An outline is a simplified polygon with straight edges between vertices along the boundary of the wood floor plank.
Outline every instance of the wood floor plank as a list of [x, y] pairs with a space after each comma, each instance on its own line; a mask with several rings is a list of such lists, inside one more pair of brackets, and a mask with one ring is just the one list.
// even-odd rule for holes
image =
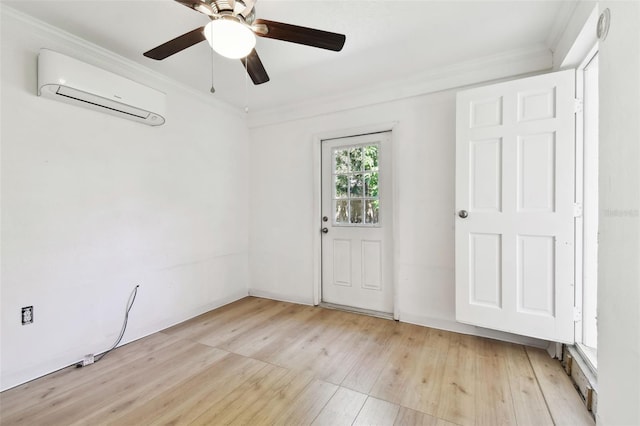
[[453, 335], [451, 338], [444, 373], [445, 378], [437, 411], [437, 417], [463, 426], [475, 424], [475, 403], [476, 367], [476, 346], [477, 338], [465, 335]]
[[268, 361], [280, 366], [301, 371], [311, 371], [315, 374], [326, 375], [327, 373], [323, 368], [329, 361], [334, 351], [329, 352], [335, 341], [339, 339], [344, 327], [351, 319], [350, 314], [345, 312], [333, 311], [323, 309], [321, 313], [304, 333], [296, 333], [297, 340], [293, 341], [290, 346], [282, 348], [280, 352], [274, 354]]
[[594, 425], [595, 423], [592, 417], [587, 412], [581, 399], [570, 380], [562, 368], [558, 360], [550, 358], [546, 351], [540, 349], [527, 347], [526, 351], [553, 420], [556, 425]]
[[390, 336], [396, 321], [365, 316], [356, 314], [351, 314], [360, 321], [353, 324], [341, 334], [341, 338], [332, 342], [331, 347], [334, 355], [324, 368], [326, 374], [317, 376], [327, 381], [341, 385], [363, 393], [368, 393], [381, 369], [379, 368], [375, 371], [370, 371], [365, 375], [352, 375], [351, 378], [360, 379], [367, 377], [372, 377], [368, 388], [364, 385], [362, 390], [349, 386], [344, 386], [348, 376], [355, 370], [362, 372], [364, 367], [373, 365], [369, 360], [373, 357], [379, 358], [383, 348]]
[[367, 343], [363, 345], [356, 362], [340, 385], [360, 392], [369, 394], [384, 367], [391, 352], [390, 348], [394, 345], [392, 339], [399, 339], [399, 333], [397, 332], [398, 324], [394, 321], [380, 321], [376, 318], [369, 330], [370, 338]]
[[[516, 416], [511, 392], [507, 362], [507, 358], [494, 352], [488, 356], [478, 355], [476, 359], [475, 408], [476, 425], [496, 426], [501, 425], [507, 426], [517, 424]], [[485, 343], [493, 341], [486, 340]], [[501, 347], [499, 343], [495, 345]]]
[[371, 397], [368, 397], [353, 424], [355, 426], [378, 425], [382, 426], [393, 424], [398, 414], [400, 406], [386, 401]]
[[419, 355], [411, 367], [407, 389], [402, 396], [401, 405], [427, 414], [436, 415], [443, 391], [444, 377], [450, 343], [451, 333], [445, 331], [429, 329], [425, 342], [419, 350]]
[[[84, 415], [75, 425], [96, 424], [116, 418], [126, 413], [134, 411], [164, 393], [166, 389], [200, 374], [212, 365], [223, 359], [228, 353], [224, 351], [202, 345], [198, 345], [178, 360], [172, 360], [159, 365], [154, 371], [146, 372], [140, 380], [133, 382], [131, 375], [123, 392], [122, 387], [106, 395], [102, 394], [96, 395], [102, 399], [95, 403], [98, 407], [93, 409], [88, 415]], [[138, 391], [134, 393], [128, 391], [129, 388], [134, 388]]]
[[274, 419], [276, 418], [289, 407], [292, 402], [296, 400], [299, 395], [314, 379], [312, 375], [296, 372], [288, 369], [286, 375], [272, 386], [265, 390], [259, 398], [257, 403], [252, 403], [250, 407], [246, 407], [239, 416], [235, 417], [233, 422], [237, 424], [266, 425], [274, 424]]
[[0, 423], [8, 425], [166, 425], [213, 424], [291, 425], [321, 424], [450, 425], [516, 424], [520, 426], [562, 424], [592, 425], [593, 421], [558, 363], [550, 359], [545, 352], [516, 345], [345, 312], [249, 297], [117, 349], [92, 367], [78, 369], [65, 369], [0, 394]]
[[[101, 404], [105, 398], [119, 395], [127, 389], [150, 379], [150, 375], [154, 373], [157, 368], [169, 369], [169, 364], [174, 361], [175, 357], [183, 357], [200, 345], [190, 342], [178, 341], [170, 345], [163, 347], [161, 351], [157, 351], [140, 362], [126, 374], [111, 374], [107, 376], [103, 374], [98, 375], [98, 381], [85, 381], [80, 385], [73, 388], [29, 409], [27, 418], [20, 414], [16, 417], [3, 415], [3, 422], [16, 425], [23, 424], [45, 424], [52, 425], [57, 424], [66, 425], [88, 415], [96, 408], [94, 404]], [[97, 372], [101, 365], [94, 365], [93, 371]], [[89, 375], [89, 367], [85, 372]]]
[[338, 389], [337, 385], [314, 379], [300, 394], [297, 399], [293, 400], [289, 407], [275, 418], [273, 424], [278, 425], [293, 425], [298, 424], [303, 425], [310, 424], [317, 416]]
[[257, 309], [251, 312], [251, 315], [245, 315], [239, 318], [235, 318], [232, 323], [225, 327], [209, 327], [191, 338], [200, 343], [208, 345], [212, 347], [223, 347], [227, 342], [232, 340], [246, 331], [254, 329], [259, 327], [263, 324], [269, 322], [271, 318], [277, 315], [288, 308], [289, 304], [282, 302], [274, 302], [270, 303], [265, 303]]
[[332, 426], [351, 425], [356, 418], [365, 402], [367, 395], [346, 388], [340, 387], [328, 402], [313, 422], [312, 425], [321, 426]]
[[[281, 350], [282, 346], [282, 339], [286, 339], [287, 335], [295, 334], [305, 322], [309, 320], [319, 313], [319, 308], [312, 306], [290, 304], [286, 309], [274, 315], [258, 327], [254, 327], [237, 334], [237, 335], [218, 346], [224, 350], [258, 359], [266, 359], [268, 355]], [[274, 349], [270, 353], [268, 348]]]
[[371, 396], [398, 404], [400, 404], [405, 394], [408, 390], [412, 380], [411, 376], [414, 363], [416, 363], [419, 357], [420, 351], [426, 340], [428, 331], [426, 328], [408, 324], [398, 324], [397, 330], [399, 334], [394, 337], [394, 341], [390, 348], [391, 353], [386, 357], [386, 361], [384, 366], [370, 393]]
[[183, 339], [198, 341], [214, 334], [219, 330], [230, 331], [242, 321], [251, 321], [254, 315], [263, 311], [274, 307], [278, 302], [270, 300], [251, 297], [246, 297], [232, 304], [234, 309], [228, 308], [229, 305], [211, 311], [169, 328], [163, 332], [167, 334], [177, 336]]
[[447, 421], [406, 407], [401, 407], [395, 420], [392, 426], [457, 426], [456, 424]]
[[46, 376], [47, 380], [35, 380], [2, 393], [0, 397], [2, 402], [2, 419], [12, 418], [18, 410], [25, 411], [32, 406], [40, 406], [71, 391], [75, 388], [100, 381], [104, 377], [108, 377], [123, 365], [138, 363], [140, 359], [150, 356], [155, 352], [180, 340], [162, 333], [156, 333], [115, 349], [98, 362], [85, 368], [77, 368], [73, 366], [63, 369]]
[[262, 299], [247, 297], [235, 302], [207, 312], [163, 330], [163, 332], [169, 335], [177, 336], [183, 339], [190, 339], [197, 335], [203, 330], [206, 332], [213, 327], [227, 325], [231, 323], [236, 319], [248, 315], [253, 311], [269, 304], [269, 301], [263, 303]]
[[507, 350], [507, 366], [510, 388], [515, 412], [518, 425], [523, 426], [549, 426], [553, 425], [553, 421], [547, 407], [541, 390], [536, 380], [535, 374], [533, 370], [523, 346], [517, 345], [510, 345]]
[[[48, 425], [94, 424], [109, 418], [138, 405], [159, 394], [169, 386], [192, 374], [196, 374], [208, 365], [225, 355], [222, 351], [202, 345], [197, 345], [176, 354], [174, 358], [152, 363], [144, 368], [139, 368], [127, 374], [118, 374], [115, 380], [110, 380], [90, 389], [85, 389], [82, 395], [76, 393], [69, 395], [78, 401], [77, 405], [62, 405], [53, 413], [46, 414], [46, 421]], [[137, 393], [131, 393], [129, 389], [136, 389]], [[176, 358], [180, 359], [179, 363], [174, 362]]]
[[287, 370], [283, 368], [268, 364], [236, 389], [226, 395], [220, 400], [214, 404], [211, 404], [203, 413], [190, 423], [194, 425], [231, 424], [235, 419], [244, 415], [247, 410], [252, 410], [272, 387], [277, 385], [287, 374]]
[[115, 425], [170, 424], [190, 424], [212, 405], [214, 405], [258, 373], [266, 364], [260, 361], [233, 354], [228, 355], [204, 371], [173, 387], [169, 388], [162, 394], [139, 407], [124, 414], [109, 423]]
[[326, 341], [323, 347], [323, 357], [317, 359], [312, 368], [318, 378], [336, 384], [340, 384], [355, 364], [359, 353], [369, 337], [361, 331], [367, 329], [366, 325], [371, 318], [353, 313], [346, 313], [344, 322], [336, 326], [337, 336], [333, 339]]

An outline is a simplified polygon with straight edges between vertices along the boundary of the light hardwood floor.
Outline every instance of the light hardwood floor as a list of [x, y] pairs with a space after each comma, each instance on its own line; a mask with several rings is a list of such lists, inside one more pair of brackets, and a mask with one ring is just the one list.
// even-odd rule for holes
[[594, 425], [561, 366], [542, 350], [376, 318], [322, 308], [249, 297], [117, 349], [96, 364], [80, 369], [70, 367], [0, 394], [1, 425], [114, 425], [185, 424], [366, 425]]

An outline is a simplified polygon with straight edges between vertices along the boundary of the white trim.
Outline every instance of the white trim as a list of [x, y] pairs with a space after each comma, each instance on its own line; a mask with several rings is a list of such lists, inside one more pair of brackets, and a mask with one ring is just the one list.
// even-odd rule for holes
[[[574, 305], [580, 310], [581, 314], [580, 320], [575, 322], [574, 341], [576, 345], [582, 344], [584, 337], [584, 322], [583, 317], [584, 311], [584, 256], [584, 213], [579, 217], [575, 217], [575, 242], [574, 246], [575, 254], [575, 296]], [[584, 108], [576, 114], [576, 138], [575, 142], [576, 156], [576, 164], [575, 171], [576, 175], [575, 202], [584, 207], [584, 199], [585, 187], [584, 183], [585, 175], [585, 161], [584, 154], [585, 146], [584, 123]], [[584, 101], [584, 76], [585, 68], [593, 61], [599, 50], [599, 45], [596, 39], [588, 51], [582, 58], [576, 70], [576, 98]]]
[[393, 255], [392, 263], [393, 271], [394, 304], [393, 311], [393, 318], [398, 320], [398, 268], [396, 250], [394, 242], [398, 240], [397, 235], [398, 230], [397, 221], [398, 214], [397, 205], [396, 151], [397, 149], [393, 140], [394, 136], [393, 130], [399, 122], [388, 122], [335, 130], [317, 133], [312, 136], [313, 162], [312, 167], [314, 179], [313, 186], [313, 198], [314, 202], [313, 209], [316, 219], [312, 220], [313, 226], [312, 230], [313, 256], [313, 305], [319, 305], [321, 301], [322, 267], [321, 237], [319, 232], [322, 214], [321, 207], [322, 198], [321, 185], [321, 159], [322, 141], [374, 133], [391, 132], [390, 139], [391, 143], [392, 185], [392, 204], [393, 228], [392, 233]]
[[104, 48], [31, 16], [12, 8], [0, 2], [0, 14], [15, 20], [38, 31], [51, 35], [62, 41], [87, 51], [93, 56], [78, 58], [78, 52], [60, 52], [98, 67], [107, 69], [112, 72], [118, 73], [118, 68], [145, 76], [173, 86], [204, 103], [209, 104], [228, 113], [233, 114], [240, 118], [246, 118], [246, 114], [242, 109], [234, 107], [213, 97], [209, 93], [204, 93], [153, 70]]
[[[596, 2], [582, 2], [575, 9], [570, 24], [563, 34], [563, 40], [560, 40], [554, 51], [554, 70], [577, 68], [597, 43], [596, 27], [599, 16], [599, 8]], [[580, 25], [579, 30], [575, 30], [575, 25]], [[568, 33], [576, 33], [575, 38]], [[567, 46], [570, 42], [571, 46]]]
[[399, 202], [399, 184], [400, 180], [398, 176], [400, 166], [398, 163], [400, 143], [398, 141], [398, 136], [401, 131], [400, 123], [395, 122], [390, 131], [391, 133], [391, 151], [392, 157], [391, 161], [392, 167], [392, 236], [393, 257], [392, 261], [393, 269], [393, 320], [399, 320], [400, 314], [400, 275], [400, 251], [398, 241], [400, 241], [399, 234], [400, 227], [399, 220], [400, 215], [398, 210]]
[[316, 306], [320, 304], [321, 300], [322, 268], [322, 241], [320, 233], [322, 213], [322, 194], [321, 190], [322, 180], [322, 137], [315, 135], [313, 138], [312, 147], [313, 151], [312, 155], [313, 187], [313, 205], [314, 219], [312, 219], [312, 242], [313, 246], [312, 250], [313, 254], [313, 304]]
[[587, 347], [580, 343], [575, 343], [577, 344], [567, 347], [571, 350], [574, 350], [576, 353], [573, 358], [580, 358], [580, 362], [587, 366], [583, 370], [587, 371], [590, 378], [590, 382], [593, 388], [597, 390], [597, 355], [595, 360], [587, 352], [593, 349]]
[[540, 44], [529, 47], [493, 55], [419, 73], [402, 81], [382, 82], [376, 86], [303, 102], [252, 112], [248, 118], [248, 127], [252, 128], [349, 110], [371, 105], [428, 94], [450, 89], [526, 74], [551, 70], [553, 63], [553, 53], [545, 46]]
[[556, 359], [562, 359], [562, 349], [563, 345], [562, 343], [554, 342], [549, 342], [548, 346], [547, 346], [546, 350], [550, 357]]

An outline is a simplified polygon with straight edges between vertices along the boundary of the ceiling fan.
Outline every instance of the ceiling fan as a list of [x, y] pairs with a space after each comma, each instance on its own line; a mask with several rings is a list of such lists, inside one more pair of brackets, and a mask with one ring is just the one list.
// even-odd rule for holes
[[256, 85], [269, 81], [269, 77], [255, 49], [255, 35], [334, 51], [340, 51], [344, 45], [346, 39], [345, 35], [311, 28], [255, 18], [255, 0], [174, 0], [181, 4], [208, 16], [212, 20], [205, 26], [197, 28], [158, 46], [144, 53], [146, 57], [157, 60], [162, 60], [202, 41], [207, 40], [214, 50], [224, 56], [235, 59], [240, 59], [248, 74]]

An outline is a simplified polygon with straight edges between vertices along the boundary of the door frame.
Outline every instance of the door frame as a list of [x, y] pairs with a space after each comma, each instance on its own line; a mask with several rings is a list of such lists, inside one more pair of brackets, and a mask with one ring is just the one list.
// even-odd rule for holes
[[392, 273], [393, 281], [393, 318], [399, 321], [399, 310], [398, 306], [399, 286], [396, 244], [393, 243], [398, 240], [398, 234], [397, 187], [398, 183], [397, 176], [398, 171], [397, 162], [397, 144], [394, 140], [400, 126], [398, 121], [378, 123], [317, 133], [313, 134], [312, 148], [313, 152], [313, 207], [314, 217], [312, 221], [313, 265], [313, 303], [316, 307], [321, 302], [322, 280], [322, 240], [321, 236], [322, 198], [322, 140], [343, 138], [375, 133], [390, 132], [391, 160], [392, 170], [391, 181], [392, 223], [392, 241], [393, 247], [391, 264], [393, 269]]
[[[586, 188], [585, 184], [586, 174], [590, 171], [585, 169], [585, 150], [589, 148], [585, 137], [584, 118], [584, 76], [585, 70], [599, 53], [599, 43], [595, 42], [576, 68], [576, 97], [580, 103], [580, 109], [576, 116], [576, 176], [575, 201], [580, 207], [580, 215], [575, 220], [575, 297], [576, 315], [580, 318], [575, 323], [575, 338], [574, 346], [595, 376], [597, 372], [597, 358], [593, 360], [584, 348], [584, 321], [585, 315], [584, 304], [585, 282], [584, 278], [585, 256], [585, 247], [584, 232], [593, 229], [586, 229], [584, 221], [585, 215], [589, 215], [589, 211], [584, 208], [584, 201]], [[595, 143], [598, 147], [600, 143], [598, 139]]]

